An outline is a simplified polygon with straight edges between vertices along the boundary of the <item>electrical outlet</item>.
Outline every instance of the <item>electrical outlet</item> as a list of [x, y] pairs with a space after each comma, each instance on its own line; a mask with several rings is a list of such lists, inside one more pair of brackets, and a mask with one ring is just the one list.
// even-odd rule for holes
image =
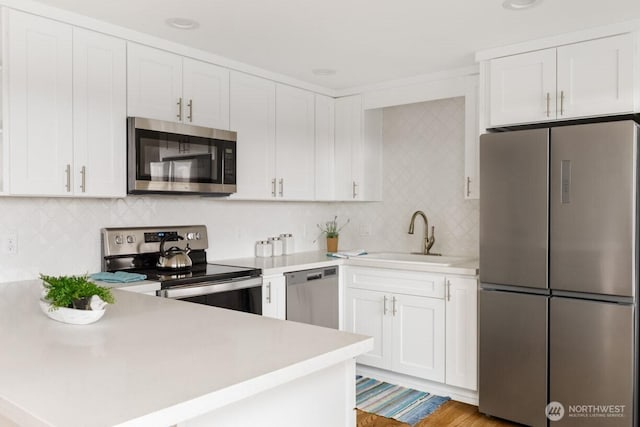
[[3, 241], [3, 253], [8, 254], [17, 254], [18, 250], [18, 243], [17, 234], [13, 233], [10, 233], [5, 235]]
[[372, 235], [371, 224], [369, 223], [362, 223], [359, 228], [359, 232], [360, 236], [364, 237], [368, 237]]

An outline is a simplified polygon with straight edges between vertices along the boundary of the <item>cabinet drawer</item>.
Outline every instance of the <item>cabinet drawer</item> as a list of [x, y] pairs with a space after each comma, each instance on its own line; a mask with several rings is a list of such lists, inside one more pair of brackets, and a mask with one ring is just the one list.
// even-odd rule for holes
[[445, 291], [445, 280], [443, 275], [428, 273], [370, 268], [348, 267], [346, 274], [346, 283], [348, 287], [411, 295], [421, 296], [444, 299]]

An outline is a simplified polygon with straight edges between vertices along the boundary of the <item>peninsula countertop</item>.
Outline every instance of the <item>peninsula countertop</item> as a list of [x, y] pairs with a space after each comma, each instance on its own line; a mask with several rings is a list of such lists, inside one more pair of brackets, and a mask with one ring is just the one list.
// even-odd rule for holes
[[221, 407], [365, 353], [372, 348], [374, 339], [339, 331], [196, 304], [148, 296], [114, 289], [115, 304], [108, 306], [106, 315], [95, 324], [79, 326], [60, 323], [48, 318], [39, 308], [40, 281], [0, 283], [0, 415], [26, 426], [153, 426], [174, 424], [213, 409]]

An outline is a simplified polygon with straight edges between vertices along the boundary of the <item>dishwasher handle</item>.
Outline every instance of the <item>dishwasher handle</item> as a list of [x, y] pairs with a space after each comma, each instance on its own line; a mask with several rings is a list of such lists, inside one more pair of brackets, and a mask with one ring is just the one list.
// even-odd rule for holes
[[307, 281], [318, 280], [323, 278], [323, 274], [320, 272], [316, 272], [312, 273], [309, 273], [306, 278]]

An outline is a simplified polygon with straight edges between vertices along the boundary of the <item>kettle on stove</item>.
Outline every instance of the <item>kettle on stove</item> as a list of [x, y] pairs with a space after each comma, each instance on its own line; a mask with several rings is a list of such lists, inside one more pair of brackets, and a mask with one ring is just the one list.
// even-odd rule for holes
[[[192, 261], [188, 254], [191, 250], [188, 244], [186, 248], [182, 249], [176, 246], [172, 246], [167, 250], [165, 250], [165, 241], [171, 236], [167, 235], [160, 240], [160, 256], [157, 263], [157, 267], [162, 269], [179, 270], [183, 270], [191, 268], [192, 264]], [[178, 240], [184, 240], [183, 236], [174, 236]]]

